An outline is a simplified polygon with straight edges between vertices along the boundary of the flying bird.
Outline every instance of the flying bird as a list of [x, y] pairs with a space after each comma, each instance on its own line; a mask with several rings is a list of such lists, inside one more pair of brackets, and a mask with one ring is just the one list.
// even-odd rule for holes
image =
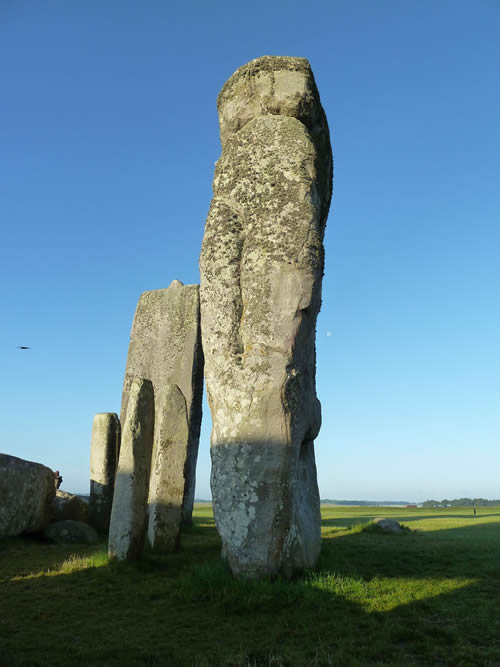
[[18, 349], [26, 350], [27, 349], [31, 349], [30, 347], [26, 346], [17, 346]]

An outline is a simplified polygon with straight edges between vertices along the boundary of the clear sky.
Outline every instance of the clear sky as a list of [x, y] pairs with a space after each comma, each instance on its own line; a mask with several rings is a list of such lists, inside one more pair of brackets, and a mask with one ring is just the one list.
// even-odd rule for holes
[[[98, 0], [0, 0], [0, 219], [1, 229], [0, 406], [0, 451], [60, 468], [67, 491], [88, 492], [91, 423], [95, 412], [119, 411], [131, 322], [140, 293], [179, 281], [199, 283], [198, 260], [215, 164], [220, 152], [215, 98], [227, 78], [240, 66], [259, 55], [305, 56], [311, 62], [330, 127], [335, 162], [334, 195], [325, 237], [326, 257], [322, 310], [317, 324], [317, 387], [323, 410], [323, 426], [315, 447], [322, 498], [419, 500], [474, 496], [500, 498], [500, 315], [499, 308], [500, 2], [496, 0], [384, 0], [236, 1]], [[205, 402], [196, 497], [209, 498], [209, 411]]]

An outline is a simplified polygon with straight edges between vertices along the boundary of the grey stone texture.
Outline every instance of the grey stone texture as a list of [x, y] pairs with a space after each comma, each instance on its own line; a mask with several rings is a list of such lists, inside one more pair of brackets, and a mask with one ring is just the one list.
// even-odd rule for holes
[[50, 508], [56, 494], [54, 472], [46, 466], [6, 454], [0, 454], [0, 537], [14, 536], [39, 532], [50, 522]]
[[215, 520], [223, 545], [223, 553], [234, 573], [249, 576], [285, 574], [315, 565], [320, 549], [320, 510], [313, 442], [321, 425], [321, 411], [315, 388], [315, 325], [321, 302], [321, 285], [324, 263], [323, 237], [331, 197], [333, 165], [327, 122], [307, 59], [265, 56], [242, 66], [226, 83], [218, 96], [218, 107], [222, 154], [216, 165], [213, 187], [214, 193], [206, 224], [200, 260], [200, 300], [206, 386], [213, 424], [211, 440], [212, 472], [211, 482]]
[[120, 445], [120, 422], [116, 413], [99, 413], [94, 416], [92, 427], [90, 463], [89, 521], [100, 534], [108, 534], [113, 497], [115, 477]]
[[[145, 292], [140, 297], [133, 321], [122, 397], [121, 414], [122, 423], [127, 409], [130, 385], [134, 377], [142, 377], [152, 381], [156, 397], [169, 384], [177, 384], [185, 399], [189, 425], [189, 440], [187, 448], [181, 443], [169, 445], [169, 456], [176, 460], [185, 457], [181, 472], [184, 489], [182, 505], [183, 518], [188, 524], [191, 520], [195, 489], [195, 479], [202, 409], [203, 379], [203, 354], [201, 346], [199, 292], [199, 285], [184, 285], [175, 279], [168, 288]], [[156, 400], [157, 420], [163, 421], [161, 402]], [[180, 482], [175, 481], [176, 488]]]
[[173, 384], [167, 384], [155, 394], [156, 411], [154, 444], [148, 503], [148, 541], [152, 551], [159, 553], [168, 553], [178, 549], [183, 516], [183, 500], [185, 491], [184, 474], [185, 463], [188, 458], [189, 436], [189, 424], [186, 401], [179, 387]]
[[77, 495], [59, 490], [57, 490], [55, 500], [51, 503], [50, 512], [51, 522], [70, 520], [87, 523], [89, 520], [89, 502]]
[[93, 527], [82, 521], [68, 519], [55, 522], [49, 525], [43, 532], [45, 538], [59, 544], [95, 544], [99, 542], [99, 537], [97, 532]]
[[389, 533], [398, 533], [402, 532], [402, 526], [396, 520], [384, 518], [375, 518], [373, 521], [374, 524], [383, 531]]
[[108, 557], [120, 560], [134, 560], [139, 558], [143, 551], [147, 518], [147, 503], [154, 430], [154, 399], [153, 386], [150, 380], [137, 378], [130, 384], [127, 410], [123, 426], [122, 439], [115, 485], [109, 532]]

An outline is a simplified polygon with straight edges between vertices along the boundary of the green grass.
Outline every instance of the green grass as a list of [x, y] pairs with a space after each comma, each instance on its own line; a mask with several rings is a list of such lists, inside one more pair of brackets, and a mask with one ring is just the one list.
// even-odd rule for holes
[[[194, 526], [185, 532], [180, 553], [164, 558], [149, 556], [136, 565], [107, 562], [105, 544], [94, 547], [56, 546], [23, 537], [0, 540], [0, 664], [9, 666], [160, 665], [208, 667], [214, 665], [254, 667], [345, 665], [450, 665], [500, 665], [500, 507], [482, 507], [475, 518], [470, 508], [420, 509], [323, 506], [323, 551], [317, 568], [290, 582], [282, 580], [245, 581], [231, 577], [219, 559], [220, 546], [209, 504], [196, 506]], [[409, 529], [400, 535], [384, 535], [369, 526], [376, 516], [393, 517]]]

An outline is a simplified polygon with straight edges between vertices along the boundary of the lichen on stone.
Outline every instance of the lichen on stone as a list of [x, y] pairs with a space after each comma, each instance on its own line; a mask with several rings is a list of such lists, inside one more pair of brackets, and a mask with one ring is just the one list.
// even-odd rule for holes
[[306, 59], [264, 56], [243, 66], [226, 82], [218, 98], [222, 154], [216, 165], [213, 187], [214, 195], [207, 219], [200, 260], [202, 332], [210, 410], [213, 416], [212, 447], [212, 489], [216, 522], [223, 542], [223, 551], [234, 571], [248, 575], [269, 574], [312, 565], [319, 552], [319, 502], [313, 453], [303, 461], [300, 454], [303, 440], [319, 430], [321, 415], [315, 389], [315, 325], [321, 301], [321, 280], [324, 268], [323, 238], [331, 195], [332, 161], [328, 127], [310, 65]]

